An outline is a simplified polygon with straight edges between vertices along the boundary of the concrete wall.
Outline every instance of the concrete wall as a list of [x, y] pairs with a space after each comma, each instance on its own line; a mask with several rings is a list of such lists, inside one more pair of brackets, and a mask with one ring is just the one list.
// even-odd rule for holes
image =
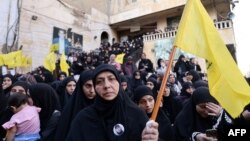
[[[118, 11], [112, 10], [111, 11], [110, 23], [112, 24], [127, 20], [147, 15], [149, 14], [159, 12], [168, 9], [181, 6], [185, 4], [186, 2], [186, 0], [174, 0], [176, 1], [170, 0], [156, 0], [158, 1], [152, 0], [137, 0], [137, 2], [133, 3], [127, 3], [127, 5], [119, 5], [118, 6], [119, 2], [115, 2], [120, 0], [113, 0], [114, 2], [111, 7], [112, 9], [116, 9]], [[121, 1], [125, 1], [123, 0], [122, 0]], [[116, 8], [117, 7], [119, 8]]]
[[106, 13], [104, 14], [108, 15], [110, 11], [110, 1], [112, 0], [60, 0], [62, 1], [68, 4], [69, 4], [74, 7], [81, 10], [82, 11], [88, 14], [91, 14], [92, 8], [93, 8], [97, 9], [103, 13]]
[[167, 20], [165, 16], [164, 15], [158, 20], [157, 21], [157, 29], [163, 31], [164, 31], [165, 27], [167, 27]]
[[154, 65], [154, 69], [157, 65], [157, 62], [155, 54], [153, 51], [155, 47], [155, 42], [153, 41], [147, 41], [149, 42], [144, 42], [144, 47], [143, 51], [146, 55], [146, 57], [152, 61]]
[[[66, 7], [57, 1], [55, 0], [24, 0], [21, 14], [20, 31], [19, 45], [23, 45], [23, 50], [25, 55], [32, 56], [33, 61], [32, 68], [36, 68], [42, 64], [45, 57], [49, 52], [50, 46], [52, 43], [53, 31], [53, 27], [58, 27], [64, 29], [72, 28], [72, 32], [83, 35], [83, 50], [86, 51], [94, 50], [95, 48], [99, 47], [100, 43], [100, 37], [102, 32], [105, 31], [110, 35], [110, 40], [111, 42], [113, 32], [108, 25], [108, 16], [105, 14], [95, 9], [91, 8], [91, 14], [83, 14]], [[37, 20], [32, 20], [33, 15], [38, 17]], [[96, 40], [92, 37], [97, 36]]]
[[[109, 25], [109, 16], [108, 16], [100, 11], [99, 11], [96, 9], [92, 8], [91, 11], [91, 35], [89, 37], [85, 37], [87, 38], [92, 41], [88, 43], [90, 43], [89, 46], [91, 46], [90, 50], [92, 50], [100, 46], [101, 40], [101, 35], [103, 32], [107, 32], [109, 37], [108, 36], [108, 40], [111, 44], [112, 40], [112, 38], [114, 38], [118, 39], [116, 31], [113, 30]], [[98, 37], [95, 39], [93, 39], [95, 35], [96, 36]]]

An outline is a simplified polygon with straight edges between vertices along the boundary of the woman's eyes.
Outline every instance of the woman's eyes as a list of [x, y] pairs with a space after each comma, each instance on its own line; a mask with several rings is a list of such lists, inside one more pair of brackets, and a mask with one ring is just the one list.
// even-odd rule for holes
[[116, 78], [112, 77], [108, 79], [112, 81], [116, 80]]
[[[97, 79], [96, 84], [100, 84], [104, 83], [105, 80], [98, 80]], [[116, 78], [115, 77], [112, 77], [108, 78], [108, 81], [116, 81]]]
[[97, 80], [96, 83], [97, 84], [101, 84], [103, 82], [101, 80]]

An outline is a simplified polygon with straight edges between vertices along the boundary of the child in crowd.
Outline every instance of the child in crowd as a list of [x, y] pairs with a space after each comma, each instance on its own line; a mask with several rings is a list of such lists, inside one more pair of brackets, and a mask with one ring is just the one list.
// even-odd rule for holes
[[35, 141], [39, 139], [40, 139], [39, 130], [40, 132], [40, 126], [39, 113], [41, 109], [33, 106], [28, 105], [28, 99], [26, 95], [19, 93], [15, 93], [9, 97], [9, 98], [8, 104], [14, 114], [9, 121], [2, 125], [4, 129], [6, 129], [7, 130], [6, 141]]

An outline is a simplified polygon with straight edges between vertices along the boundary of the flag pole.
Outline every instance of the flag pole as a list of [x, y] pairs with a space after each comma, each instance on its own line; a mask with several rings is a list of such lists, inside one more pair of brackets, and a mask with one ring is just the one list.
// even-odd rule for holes
[[156, 102], [152, 113], [151, 120], [154, 120], [155, 122], [158, 112], [161, 102], [164, 91], [166, 86], [167, 80], [169, 76], [170, 72], [174, 57], [176, 50], [177, 47], [175, 46], [173, 46], [172, 50], [169, 57], [169, 60], [166, 71], [163, 78], [161, 85], [160, 90], [158, 94]]

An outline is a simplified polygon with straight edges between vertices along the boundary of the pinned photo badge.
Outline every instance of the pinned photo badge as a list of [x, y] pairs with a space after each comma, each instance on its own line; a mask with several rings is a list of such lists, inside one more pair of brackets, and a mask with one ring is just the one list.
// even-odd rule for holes
[[113, 129], [113, 133], [117, 136], [121, 136], [125, 131], [124, 126], [121, 124], [117, 124], [115, 125], [114, 125]]

